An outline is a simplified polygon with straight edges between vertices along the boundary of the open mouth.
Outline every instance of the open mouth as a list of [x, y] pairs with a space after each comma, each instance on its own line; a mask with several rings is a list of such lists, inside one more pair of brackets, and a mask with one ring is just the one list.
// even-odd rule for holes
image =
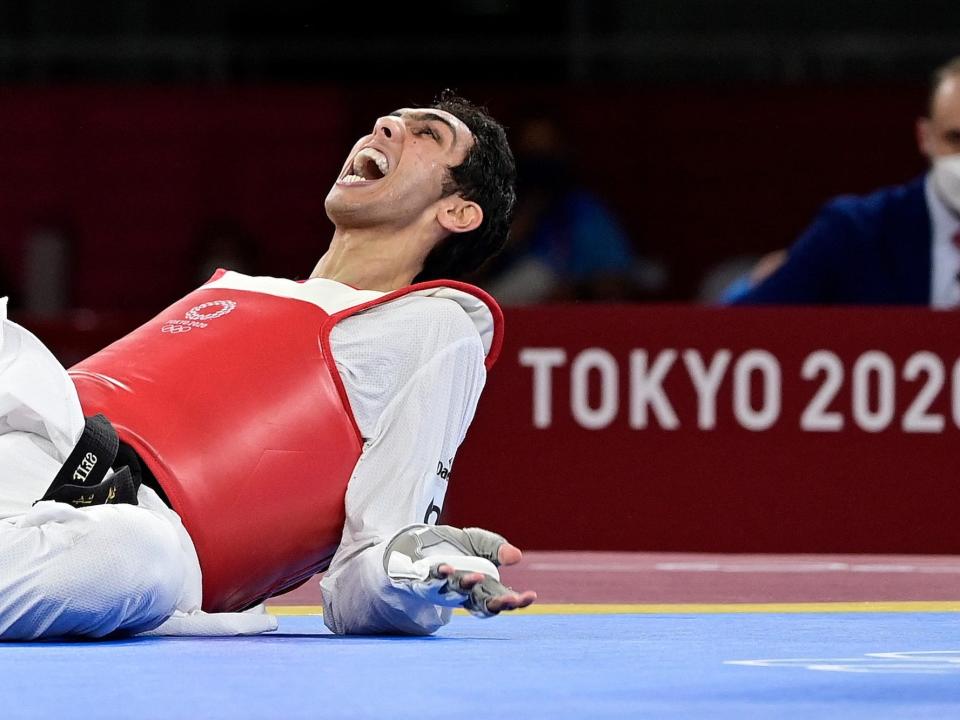
[[371, 147], [360, 150], [355, 156], [353, 162], [339, 182], [346, 184], [352, 184], [377, 181], [385, 177], [391, 170], [387, 157], [380, 151]]

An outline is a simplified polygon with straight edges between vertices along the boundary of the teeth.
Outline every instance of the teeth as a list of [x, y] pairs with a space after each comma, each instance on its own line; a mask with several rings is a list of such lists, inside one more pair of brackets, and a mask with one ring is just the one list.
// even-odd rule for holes
[[363, 176], [363, 164], [367, 161], [373, 161], [376, 165], [382, 175], [386, 176], [389, 171], [389, 163], [385, 155], [381, 152], [373, 148], [365, 148], [355, 155], [353, 166], [353, 170], [355, 174]]
[[359, 175], [354, 174], [350, 174], [342, 178], [340, 182], [347, 184], [351, 184], [365, 181], [365, 178]]

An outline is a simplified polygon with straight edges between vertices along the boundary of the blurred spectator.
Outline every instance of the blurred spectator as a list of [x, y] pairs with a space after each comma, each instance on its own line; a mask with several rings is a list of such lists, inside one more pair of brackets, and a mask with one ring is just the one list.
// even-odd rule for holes
[[70, 222], [54, 219], [43, 219], [35, 222], [29, 230], [24, 244], [22, 272], [20, 285], [23, 310], [38, 317], [52, 317], [61, 315], [70, 307], [71, 295], [71, 269], [76, 249], [76, 235]]
[[502, 304], [513, 305], [558, 300], [631, 300], [637, 292], [633, 276], [635, 260], [630, 241], [618, 221], [600, 200], [584, 189], [574, 179], [568, 147], [562, 132], [554, 120], [540, 116], [523, 121], [514, 140], [518, 165], [518, 203], [508, 245], [481, 273], [480, 281]]
[[734, 302], [742, 297], [769, 277], [787, 261], [787, 250], [780, 249], [759, 257], [749, 255], [735, 257], [722, 262], [709, 270], [701, 283], [698, 299], [702, 302], [711, 304], [718, 303], [724, 304]]
[[841, 196], [826, 204], [811, 226], [791, 247], [786, 262], [763, 282], [737, 299], [736, 303], [803, 303], [928, 305], [939, 309], [960, 306], [960, 79], [960, 56], [934, 71], [927, 116], [917, 120], [917, 138], [920, 151], [931, 161], [930, 171], [905, 185], [885, 188], [863, 197]]
[[185, 289], [190, 290], [207, 281], [219, 267], [251, 275], [259, 265], [259, 247], [255, 237], [237, 221], [229, 219], [206, 220], [194, 237], [190, 266], [196, 273], [190, 280]]

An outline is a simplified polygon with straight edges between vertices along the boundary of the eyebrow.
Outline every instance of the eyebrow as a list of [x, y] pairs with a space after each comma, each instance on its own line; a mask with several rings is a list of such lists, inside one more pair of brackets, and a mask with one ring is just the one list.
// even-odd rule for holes
[[439, 121], [448, 127], [453, 136], [453, 143], [456, 144], [457, 138], [457, 132], [455, 126], [444, 116], [431, 112], [427, 111], [407, 113], [403, 113], [399, 110], [390, 113], [390, 116], [402, 118], [408, 117], [416, 121]]

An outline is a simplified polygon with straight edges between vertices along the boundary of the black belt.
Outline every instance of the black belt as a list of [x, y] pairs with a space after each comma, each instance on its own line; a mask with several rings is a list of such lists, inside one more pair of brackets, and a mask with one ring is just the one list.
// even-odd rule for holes
[[[40, 501], [50, 500], [67, 503], [77, 507], [120, 503], [137, 504], [137, 491], [143, 479], [142, 469], [139, 458], [129, 446], [121, 444], [115, 429], [103, 414], [85, 418], [84, 432]], [[111, 467], [114, 471], [110, 478], [105, 477]]]

